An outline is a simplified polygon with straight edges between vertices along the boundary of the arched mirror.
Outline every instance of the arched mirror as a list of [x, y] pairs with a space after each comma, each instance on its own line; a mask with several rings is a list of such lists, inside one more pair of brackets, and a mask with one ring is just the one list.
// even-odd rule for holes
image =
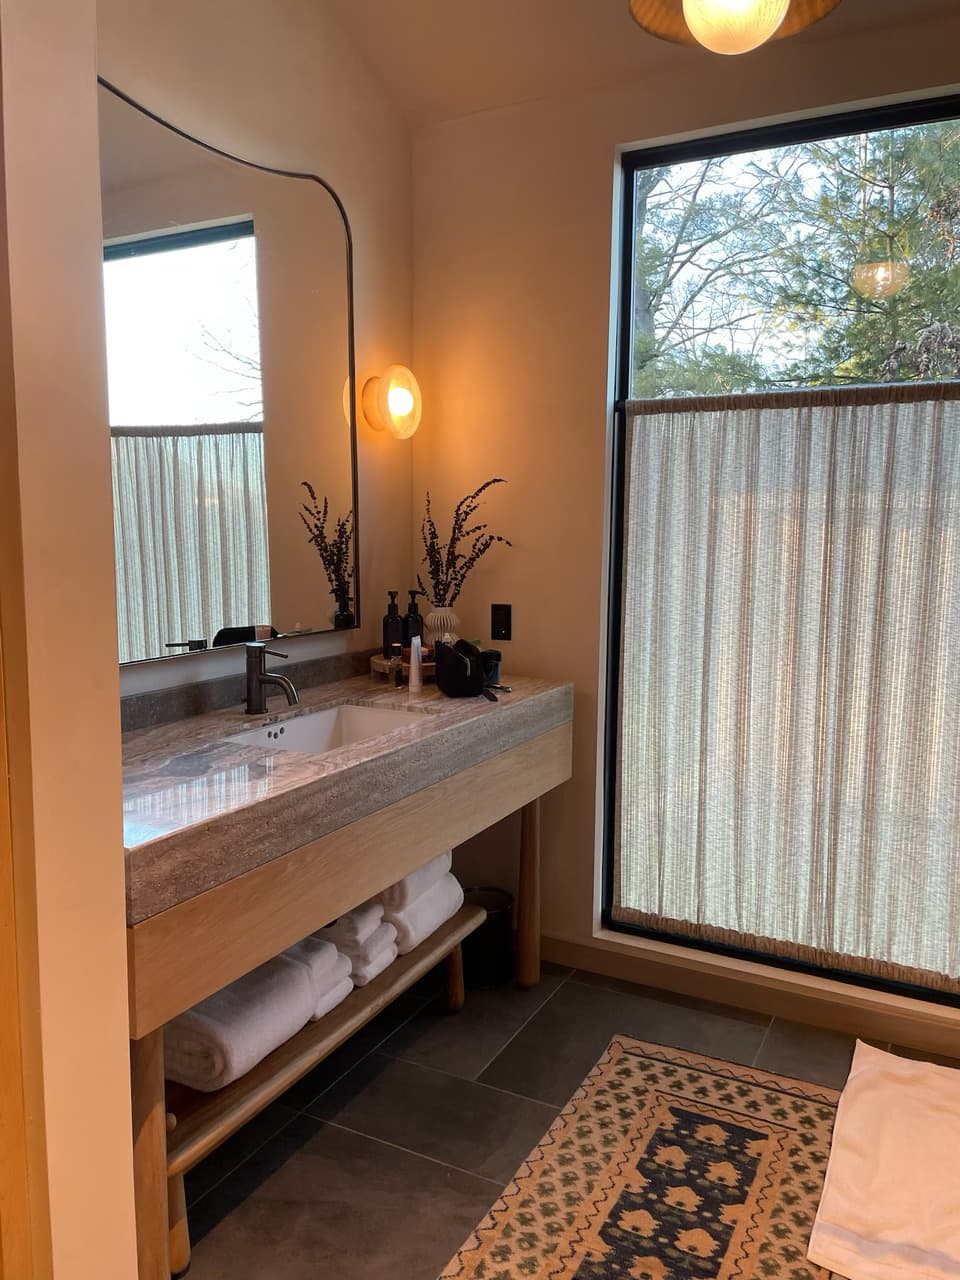
[[353, 627], [359, 623], [359, 597], [352, 244], [346, 212], [333, 189], [317, 176], [275, 170], [231, 156], [183, 132], [101, 79], [99, 104], [108, 374], [121, 663], [148, 660], [254, 639]]

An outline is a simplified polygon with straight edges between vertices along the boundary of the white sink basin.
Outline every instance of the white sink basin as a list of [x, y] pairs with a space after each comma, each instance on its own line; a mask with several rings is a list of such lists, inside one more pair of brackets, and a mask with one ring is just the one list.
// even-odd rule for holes
[[246, 746], [284, 749], [310, 754], [321, 754], [349, 744], [374, 738], [401, 726], [424, 722], [422, 713], [344, 704], [330, 709], [313, 712], [231, 736], [226, 740]]

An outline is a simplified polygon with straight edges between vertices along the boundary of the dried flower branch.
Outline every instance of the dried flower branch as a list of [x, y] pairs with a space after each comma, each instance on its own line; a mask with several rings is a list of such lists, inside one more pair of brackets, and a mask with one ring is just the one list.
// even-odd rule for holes
[[[486, 522], [470, 523], [480, 506], [480, 497], [489, 487], [506, 482], [501, 478], [492, 478], [459, 501], [454, 510], [450, 536], [446, 542], [442, 542], [432, 512], [430, 492], [426, 496], [426, 506], [421, 531], [425, 554], [421, 563], [427, 565], [428, 590], [420, 573], [417, 579], [420, 590], [437, 608], [451, 607], [460, 595], [468, 575], [478, 562], [496, 542], [512, 546], [508, 539], [489, 533]], [[460, 546], [470, 540], [467, 550], [462, 551]]]
[[338, 516], [331, 537], [327, 532], [329, 513], [328, 498], [324, 496], [321, 507], [313, 486], [304, 480], [302, 485], [307, 491], [311, 502], [303, 502], [299, 515], [308, 532], [309, 540], [318, 550], [333, 596], [348, 599], [353, 578], [352, 551], [353, 527], [353, 512], [349, 510], [345, 516]]

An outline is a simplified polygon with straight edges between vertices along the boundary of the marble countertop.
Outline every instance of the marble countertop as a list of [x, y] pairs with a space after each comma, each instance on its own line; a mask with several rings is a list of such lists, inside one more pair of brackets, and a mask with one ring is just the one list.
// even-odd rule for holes
[[[499, 694], [496, 704], [483, 698], [449, 699], [431, 685], [419, 693], [395, 689], [381, 679], [363, 676], [304, 690], [300, 707], [289, 708], [274, 694], [268, 715], [248, 718], [241, 706], [124, 734], [124, 832], [128, 925], [132, 925], [568, 721], [573, 715], [573, 686], [525, 677], [511, 677], [512, 694]], [[420, 712], [423, 723], [405, 724], [379, 736], [317, 755], [227, 741], [228, 736], [345, 703]]]

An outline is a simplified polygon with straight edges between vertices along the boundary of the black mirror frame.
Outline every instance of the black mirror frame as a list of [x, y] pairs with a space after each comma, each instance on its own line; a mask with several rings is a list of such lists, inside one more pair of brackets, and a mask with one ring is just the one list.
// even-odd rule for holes
[[[343, 202], [334, 187], [320, 176], [311, 172], [282, 169], [247, 159], [203, 140], [151, 110], [99, 74], [98, 85], [145, 117], [183, 139], [219, 157], [259, 172], [317, 184], [328, 194], [335, 204], [344, 228], [346, 267], [349, 404], [349, 427], [351, 443], [351, 476], [353, 496], [353, 602], [354, 624], [342, 630], [358, 629], [361, 623], [359, 481], [357, 422], [357, 394], [354, 281], [354, 249], [352, 228]], [[195, 655], [186, 653], [169, 657], [187, 658]], [[169, 660], [164, 657], [143, 659], [147, 661]], [[319, 630], [306, 634], [328, 634]]]

